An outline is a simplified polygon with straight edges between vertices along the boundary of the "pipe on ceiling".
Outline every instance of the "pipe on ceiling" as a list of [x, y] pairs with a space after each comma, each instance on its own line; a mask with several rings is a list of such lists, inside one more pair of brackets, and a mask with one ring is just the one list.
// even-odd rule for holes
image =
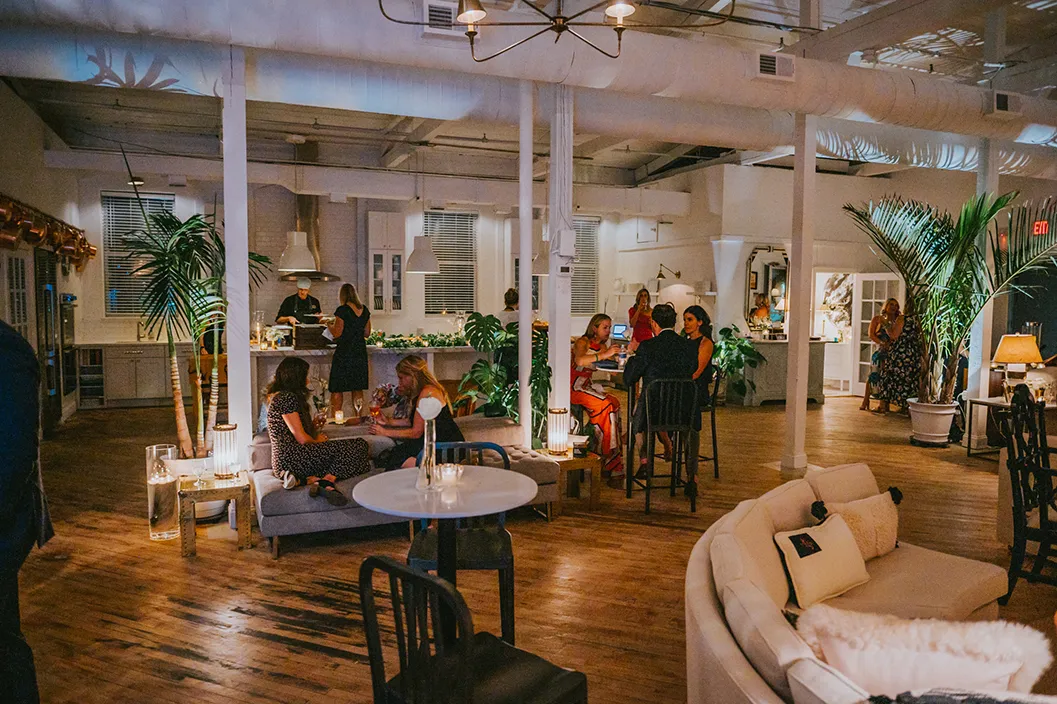
[[[218, 4], [213, 0], [100, 0], [90, 3], [61, 0], [7, 0], [0, 15], [0, 20], [13, 23], [69, 26], [332, 57], [336, 57], [600, 89], [619, 92], [802, 113], [1052, 146], [1057, 146], [1057, 106], [1051, 101], [1024, 96], [1021, 115], [1000, 121], [986, 116], [990, 90], [903, 71], [874, 70], [797, 57], [795, 83], [754, 79], [757, 55], [726, 40], [705, 34], [693, 40], [643, 33], [625, 37], [621, 59], [611, 60], [576, 42], [552, 43], [543, 39], [481, 65], [471, 61], [465, 39], [423, 38], [420, 28], [393, 24], [382, 18], [374, 2], [334, 2], [330, 0], [246, 0]], [[482, 52], [520, 38], [526, 28], [488, 27], [478, 39]], [[584, 28], [585, 34], [605, 45], [613, 40], [611, 29]]]

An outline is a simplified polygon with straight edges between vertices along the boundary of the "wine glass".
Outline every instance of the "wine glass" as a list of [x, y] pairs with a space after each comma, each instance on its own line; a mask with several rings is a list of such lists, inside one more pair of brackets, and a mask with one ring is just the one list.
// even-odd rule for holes
[[362, 397], [358, 396], [354, 400], [353, 404], [355, 411], [357, 419], [361, 419], [361, 410], [363, 406], [363, 402]]

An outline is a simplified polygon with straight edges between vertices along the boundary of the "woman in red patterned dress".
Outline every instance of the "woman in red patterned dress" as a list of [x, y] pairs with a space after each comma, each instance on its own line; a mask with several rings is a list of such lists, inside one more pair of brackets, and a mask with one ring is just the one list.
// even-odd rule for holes
[[592, 383], [591, 379], [594, 362], [610, 359], [620, 354], [620, 346], [608, 344], [612, 322], [609, 316], [597, 313], [591, 320], [584, 335], [574, 342], [572, 353], [571, 384], [570, 403], [582, 406], [587, 414], [587, 422], [598, 427], [601, 435], [598, 449], [603, 461], [603, 470], [611, 472], [613, 476], [620, 476], [623, 472], [621, 437], [620, 402], [615, 396], [606, 393], [600, 385]]

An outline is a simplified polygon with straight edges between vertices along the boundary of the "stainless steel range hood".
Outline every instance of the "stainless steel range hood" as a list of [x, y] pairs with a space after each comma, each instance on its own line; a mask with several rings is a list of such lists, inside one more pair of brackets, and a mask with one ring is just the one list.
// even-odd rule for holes
[[[287, 244], [279, 260], [278, 269], [281, 281], [294, 281], [303, 277], [315, 281], [340, 281], [342, 277], [322, 271], [319, 249], [319, 197], [299, 194], [295, 196], [296, 208], [296, 231], [287, 232]], [[297, 146], [297, 161], [315, 162], [317, 144], [309, 143]]]

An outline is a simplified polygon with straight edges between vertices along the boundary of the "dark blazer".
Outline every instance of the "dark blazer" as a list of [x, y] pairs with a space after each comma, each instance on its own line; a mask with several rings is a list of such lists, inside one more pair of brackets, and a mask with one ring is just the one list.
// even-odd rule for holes
[[320, 302], [314, 297], [310, 295], [303, 300], [295, 293], [284, 299], [276, 316], [276, 320], [283, 317], [295, 317], [301, 324], [315, 324], [319, 323], [319, 319], [310, 314], [321, 313]]
[[[658, 336], [641, 342], [634, 356], [627, 361], [624, 372], [624, 382], [629, 389], [637, 382], [642, 381], [641, 394], [654, 379], [691, 379], [697, 367], [698, 342], [681, 337], [670, 329], [665, 329]], [[644, 430], [646, 405], [643, 398], [636, 404], [633, 431], [639, 432]]]
[[37, 535], [38, 507], [39, 503], [37, 462], [38, 456], [39, 405], [39, 389], [40, 373], [37, 358], [31, 346], [20, 334], [4, 322], [0, 320], [0, 569], [18, 569]]

